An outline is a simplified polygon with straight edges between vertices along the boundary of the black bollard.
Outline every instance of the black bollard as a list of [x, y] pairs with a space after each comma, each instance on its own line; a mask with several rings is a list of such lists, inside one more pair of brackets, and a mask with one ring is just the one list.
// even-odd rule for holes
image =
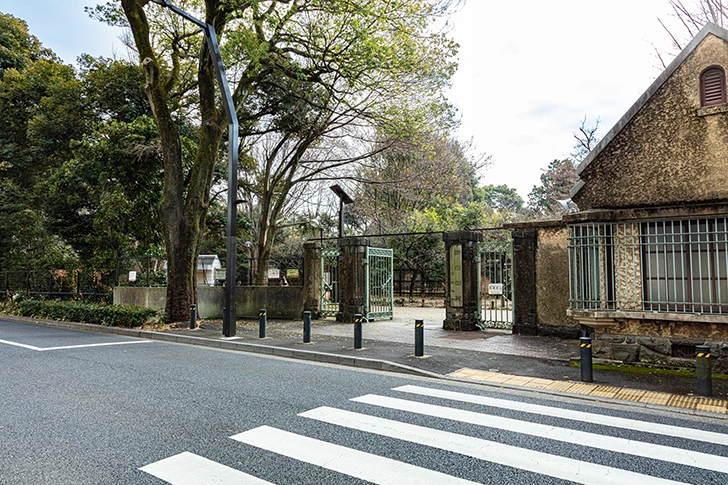
[[586, 382], [593, 382], [592, 355], [592, 340], [588, 337], [580, 337], [580, 359], [581, 381]]
[[419, 357], [424, 356], [424, 324], [423, 320], [415, 320], [415, 356]]
[[303, 343], [310, 343], [311, 339], [311, 311], [303, 311]]
[[696, 367], [697, 381], [698, 395], [703, 396], [712, 396], [712, 374], [710, 358], [710, 347], [705, 345], [698, 345], [696, 348], [697, 354]]
[[259, 338], [263, 339], [266, 338], [267, 328], [267, 309], [259, 309]]
[[354, 349], [362, 349], [362, 314], [354, 314]]
[[196, 329], [197, 327], [197, 305], [195, 304], [191, 304], [190, 307], [190, 329]]

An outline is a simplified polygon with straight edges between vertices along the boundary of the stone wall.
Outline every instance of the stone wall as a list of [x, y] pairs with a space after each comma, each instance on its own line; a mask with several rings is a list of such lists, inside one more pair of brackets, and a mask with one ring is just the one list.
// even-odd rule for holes
[[[269, 318], [292, 319], [300, 319], [303, 311], [303, 287], [291, 286], [249, 286], [236, 288], [236, 314], [238, 318], [258, 318], [260, 308], [265, 308]], [[166, 303], [166, 288], [122, 287], [115, 287], [114, 292], [114, 304], [132, 305], [163, 310]], [[222, 318], [224, 303], [224, 287], [198, 287], [198, 317], [205, 319], [218, 319]]]
[[728, 323], [720, 322], [713, 323], [705, 322], [664, 320], [618, 319], [617, 325], [599, 329], [595, 332], [593, 344], [593, 354], [594, 358], [625, 363], [640, 363], [678, 368], [695, 368], [695, 357], [673, 357], [673, 346], [693, 347], [697, 345], [707, 345], [711, 347], [712, 365], [714, 372], [728, 373]]

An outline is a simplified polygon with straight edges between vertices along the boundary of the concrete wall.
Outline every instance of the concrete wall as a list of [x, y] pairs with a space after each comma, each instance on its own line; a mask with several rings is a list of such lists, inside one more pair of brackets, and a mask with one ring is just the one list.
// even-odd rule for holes
[[539, 227], [537, 231], [536, 273], [537, 324], [540, 335], [551, 335], [569, 337], [577, 336], [579, 325], [575, 320], [565, 314], [569, 306], [569, 275], [567, 245], [568, 229], [562, 224], [558, 226]]
[[607, 135], [603, 141], [603, 150], [598, 146], [593, 159], [588, 158], [580, 169], [580, 177], [584, 184], [572, 197], [581, 210], [674, 205], [728, 199], [728, 171], [725, 164], [728, 159], [728, 105], [700, 108], [699, 78], [702, 71], [710, 66], [719, 65], [728, 73], [728, 41], [709, 33], [691, 52], [687, 52], [683, 61], [661, 85], [653, 85], [635, 106], [638, 110], [621, 129]]
[[[303, 311], [303, 288], [292, 286], [250, 286], [236, 288], [236, 313], [239, 318], [258, 318], [260, 308], [265, 308], [269, 318], [292, 319], [300, 319]], [[115, 287], [114, 292], [114, 304], [121, 304], [160, 309], [164, 309], [166, 302], [166, 288], [122, 287]], [[202, 286], [197, 288], [198, 294], [198, 314], [201, 319], [221, 319], [224, 305], [224, 287], [208, 287]]]

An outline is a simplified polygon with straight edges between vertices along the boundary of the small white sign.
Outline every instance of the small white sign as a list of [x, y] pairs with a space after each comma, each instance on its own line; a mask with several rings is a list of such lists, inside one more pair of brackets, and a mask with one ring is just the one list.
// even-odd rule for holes
[[488, 287], [488, 294], [491, 295], [502, 295], [503, 293], [503, 289], [504, 285], [502, 284], [489, 284]]
[[131, 282], [135, 282], [137, 278], [137, 272], [135, 271], [130, 271], [128, 275], [128, 281]]
[[268, 271], [268, 279], [279, 279], [280, 277], [280, 270], [277, 268], [269, 268]]
[[214, 279], [217, 280], [226, 280], [226, 269], [224, 268], [215, 268], [214, 271]]

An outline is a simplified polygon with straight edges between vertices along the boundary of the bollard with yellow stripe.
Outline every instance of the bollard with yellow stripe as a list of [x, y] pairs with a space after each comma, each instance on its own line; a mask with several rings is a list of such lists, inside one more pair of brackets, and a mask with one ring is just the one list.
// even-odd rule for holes
[[363, 318], [361, 314], [354, 314], [354, 349], [362, 349], [362, 322]]
[[266, 338], [267, 326], [267, 309], [259, 309], [259, 338], [263, 339]]
[[424, 320], [415, 320], [415, 356], [420, 357], [424, 356]]
[[581, 381], [584, 382], [593, 382], [592, 353], [592, 339], [588, 337], [580, 337], [580, 359]]
[[696, 345], [696, 370], [698, 395], [703, 396], [712, 396], [712, 373], [710, 355], [710, 347], [706, 345]]

